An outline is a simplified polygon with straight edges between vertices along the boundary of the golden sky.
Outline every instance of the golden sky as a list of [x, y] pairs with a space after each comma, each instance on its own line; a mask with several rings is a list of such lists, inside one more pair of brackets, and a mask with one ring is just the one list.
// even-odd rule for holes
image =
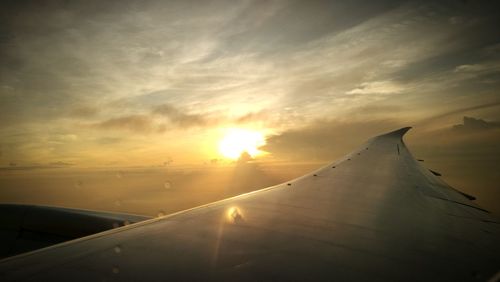
[[[198, 165], [230, 162], [219, 150], [219, 143], [229, 131], [242, 129], [260, 133], [264, 139], [261, 150], [267, 152], [253, 157], [264, 162], [325, 162], [344, 154], [374, 135], [405, 126], [416, 127], [409, 135], [410, 148], [427, 157], [456, 165], [474, 160], [494, 172], [500, 159], [499, 131], [500, 101], [500, 19], [497, 5], [484, 1], [175, 1], [2, 1], [0, 9], [0, 165], [3, 170], [72, 167], [78, 168], [139, 166]], [[464, 123], [463, 116], [476, 118]]]

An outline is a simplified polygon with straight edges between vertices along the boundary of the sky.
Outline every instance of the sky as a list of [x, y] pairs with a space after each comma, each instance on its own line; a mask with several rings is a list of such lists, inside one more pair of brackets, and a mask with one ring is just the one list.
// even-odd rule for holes
[[327, 162], [346, 154], [372, 136], [406, 126], [415, 127], [407, 136], [408, 147], [417, 155], [425, 157], [428, 165], [439, 168], [448, 182], [487, 195], [491, 206], [500, 201], [497, 172], [500, 159], [500, 27], [499, 5], [492, 1], [1, 1], [0, 10], [0, 165], [3, 176], [13, 170], [24, 170], [26, 174], [47, 167], [57, 175], [58, 168], [156, 167], [175, 164], [197, 166], [232, 162], [223, 158], [217, 147], [229, 128], [238, 128], [261, 132], [265, 139], [260, 149], [265, 152], [253, 161], [283, 163]]

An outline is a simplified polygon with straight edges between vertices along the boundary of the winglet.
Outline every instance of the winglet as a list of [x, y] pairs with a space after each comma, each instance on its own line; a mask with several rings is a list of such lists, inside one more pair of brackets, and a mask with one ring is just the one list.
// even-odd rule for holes
[[404, 127], [398, 130], [394, 131], [394, 133], [400, 135], [398, 136], [402, 137], [413, 127]]
[[405, 134], [408, 131], [413, 127], [403, 127], [403, 128], [393, 131], [390, 132], [379, 136], [377, 137], [383, 137], [381, 136], [387, 137], [391, 137], [402, 138]]

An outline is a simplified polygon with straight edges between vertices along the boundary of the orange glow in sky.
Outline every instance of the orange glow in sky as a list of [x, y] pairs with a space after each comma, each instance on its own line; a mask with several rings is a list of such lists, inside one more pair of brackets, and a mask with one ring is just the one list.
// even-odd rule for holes
[[226, 133], [219, 143], [219, 151], [224, 157], [232, 159], [238, 159], [242, 153], [247, 152], [251, 157], [255, 157], [263, 152], [257, 149], [265, 144], [265, 139], [262, 133], [255, 131], [244, 129], [228, 129]]

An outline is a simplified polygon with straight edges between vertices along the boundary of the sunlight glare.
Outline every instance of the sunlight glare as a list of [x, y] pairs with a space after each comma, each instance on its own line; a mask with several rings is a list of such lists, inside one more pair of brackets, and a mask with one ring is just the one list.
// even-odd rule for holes
[[258, 148], [265, 145], [265, 139], [262, 133], [255, 131], [248, 130], [244, 129], [229, 129], [225, 135], [219, 143], [219, 151], [224, 157], [232, 159], [238, 159], [242, 153], [246, 152], [253, 158], [262, 153]]

